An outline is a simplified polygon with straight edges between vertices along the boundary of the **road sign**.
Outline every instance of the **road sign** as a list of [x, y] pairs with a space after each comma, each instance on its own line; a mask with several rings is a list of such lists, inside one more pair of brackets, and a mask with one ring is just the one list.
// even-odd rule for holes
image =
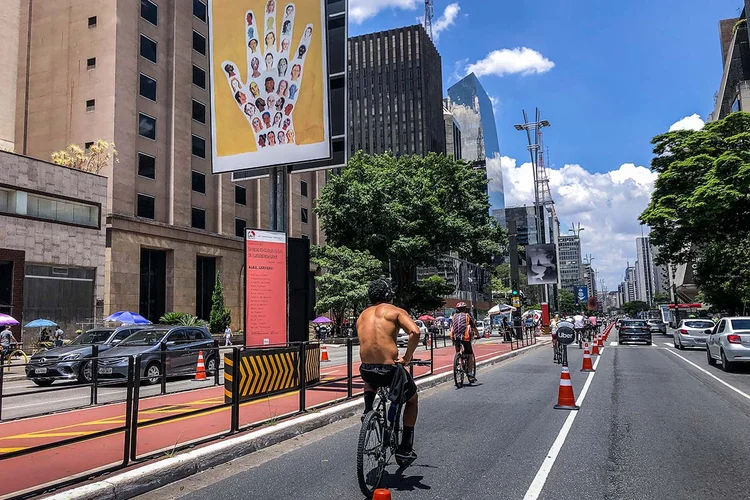
[[568, 326], [561, 326], [563, 327], [558, 327], [557, 332], [557, 339], [561, 344], [566, 345], [572, 344], [575, 339], [575, 333], [574, 329]]
[[513, 296], [512, 299], [512, 306], [517, 308], [520, 307], [520, 297], [516, 296]]

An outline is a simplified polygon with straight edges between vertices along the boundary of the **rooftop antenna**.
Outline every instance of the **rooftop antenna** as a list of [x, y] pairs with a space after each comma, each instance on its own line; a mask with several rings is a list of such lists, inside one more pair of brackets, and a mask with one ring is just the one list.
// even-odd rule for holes
[[432, 21], [434, 14], [434, 5], [433, 0], [425, 0], [425, 7], [424, 26], [425, 30], [431, 39], [433, 39]]

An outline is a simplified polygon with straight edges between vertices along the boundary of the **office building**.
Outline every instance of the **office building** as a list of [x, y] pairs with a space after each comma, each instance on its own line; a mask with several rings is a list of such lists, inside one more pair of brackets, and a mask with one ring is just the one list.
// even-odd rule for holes
[[[209, 156], [211, 152], [207, 8], [205, 0], [78, 1], [70, 0], [21, 0], [20, 39], [15, 122], [15, 151], [42, 159], [72, 143], [82, 147], [100, 139], [115, 142], [120, 162], [101, 171], [108, 179], [106, 229], [106, 269], [103, 296], [105, 313], [121, 310], [137, 311], [154, 321], [167, 311], [189, 312], [207, 320], [217, 271], [222, 274], [227, 307], [232, 310], [233, 329], [243, 328], [243, 303], [244, 227], [269, 228], [267, 179], [233, 183], [229, 175], [212, 176]], [[312, 204], [325, 182], [326, 172], [290, 175], [289, 236], [307, 236], [315, 244], [324, 242]]]
[[745, 6], [739, 17], [721, 20], [719, 24], [719, 29], [723, 72], [713, 111], [710, 120], [715, 121], [725, 118], [729, 114], [736, 111], [750, 111], [750, 27], [747, 22], [747, 14], [750, 9], [750, 0], [745, 0]]
[[4, 68], [0, 74], [0, 149], [10, 151], [15, 150], [15, 123], [20, 35], [21, 9], [21, 0], [3, 0], [0, 10], [0, 45], [2, 49], [0, 53], [0, 67]]
[[509, 221], [515, 221], [516, 225], [516, 232], [518, 245], [522, 246], [539, 244], [537, 228], [537, 220], [535, 214], [534, 206], [524, 206], [522, 207], [512, 207], [504, 209], [504, 218], [506, 226]]
[[471, 73], [448, 89], [448, 93], [452, 106], [451, 110], [461, 126], [464, 157], [469, 162], [485, 162], [489, 183], [489, 191], [491, 210], [492, 215], [501, 215], [494, 210], [501, 210], [505, 208], [504, 186], [500, 161], [500, 151], [497, 131], [492, 101], [475, 74]]
[[349, 98], [350, 146], [352, 155], [359, 150], [373, 154], [390, 151], [397, 155], [424, 155], [430, 152], [446, 154], [446, 138], [443, 115], [442, 78], [442, 65], [441, 58], [434, 44], [421, 24], [349, 38]]
[[588, 262], [583, 265], [583, 275], [584, 283], [588, 289], [588, 293], [589, 297], [597, 297], [596, 276], [596, 272]]
[[636, 268], [628, 264], [625, 271], [623, 297], [623, 303], [631, 302], [637, 300], [636, 289]]
[[637, 273], [637, 293], [638, 299], [653, 306], [653, 300], [655, 284], [653, 256], [651, 252], [651, 246], [649, 237], [638, 237], [636, 240], [636, 247], [638, 259], [636, 263]]
[[579, 236], [560, 235], [558, 239], [558, 263], [560, 275], [560, 285], [562, 289], [573, 292], [575, 287], [583, 285], [583, 276], [581, 258], [581, 244]]
[[487, 270], [480, 266], [459, 258], [458, 254], [454, 252], [441, 256], [436, 266], [418, 268], [417, 276], [420, 280], [432, 276], [440, 276], [450, 285], [454, 286], [454, 292], [445, 297], [444, 311], [448, 316], [454, 312], [458, 302], [466, 302], [479, 313], [483, 315], [492, 307], [491, 301], [492, 297], [490, 287], [491, 274]]
[[450, 110], [450, 104], [448, 99], [444, 100], [443, 112], [443, 116], [445, 123], [446, 151], [447, 156], [455, 160], [463, 159], [462, 152], [462, 137], [460, 125], [453, 114]]

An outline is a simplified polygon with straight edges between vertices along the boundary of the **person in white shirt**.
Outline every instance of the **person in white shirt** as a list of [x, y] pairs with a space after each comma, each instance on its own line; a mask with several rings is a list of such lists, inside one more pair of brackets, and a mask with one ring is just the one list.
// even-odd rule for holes
[[232, 333], [230, 326], [227, 326], [224, 333], [225, 337], [225, 347], [232, 346], [232, 345], [231, 339]]
[[582, 340], [583, 330], [584, 330], [587, 319], [582, 313], [575, 315], [573, 319], [574, 327], [576, 334], [576, 341], [580, 344]]

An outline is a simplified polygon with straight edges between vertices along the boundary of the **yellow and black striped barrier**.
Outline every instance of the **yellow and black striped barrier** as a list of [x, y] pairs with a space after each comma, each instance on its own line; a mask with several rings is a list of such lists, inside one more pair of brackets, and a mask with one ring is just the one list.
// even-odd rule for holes
[[[234, 352], [225, 354], [224, 364], [225, 368], [225, 400], [228, 404], [233, 398], [233, 388], [237, 387], [240, 401], [245, 401], [287, 392], [298, 389], [300, 384], [299, 375], [299, 361], [300, 349], [296, 346], [288, 347], [261, 349], [250, 349], [239, 352], [239, 358], [235, 363]], [[319, 382], [320, 378], [320, 347], [316, 345], [307, 345], [306, 354], [305, 372], [307, 385]], [[237, 385], [233, 384], [236, 376], [238, 378]]]

